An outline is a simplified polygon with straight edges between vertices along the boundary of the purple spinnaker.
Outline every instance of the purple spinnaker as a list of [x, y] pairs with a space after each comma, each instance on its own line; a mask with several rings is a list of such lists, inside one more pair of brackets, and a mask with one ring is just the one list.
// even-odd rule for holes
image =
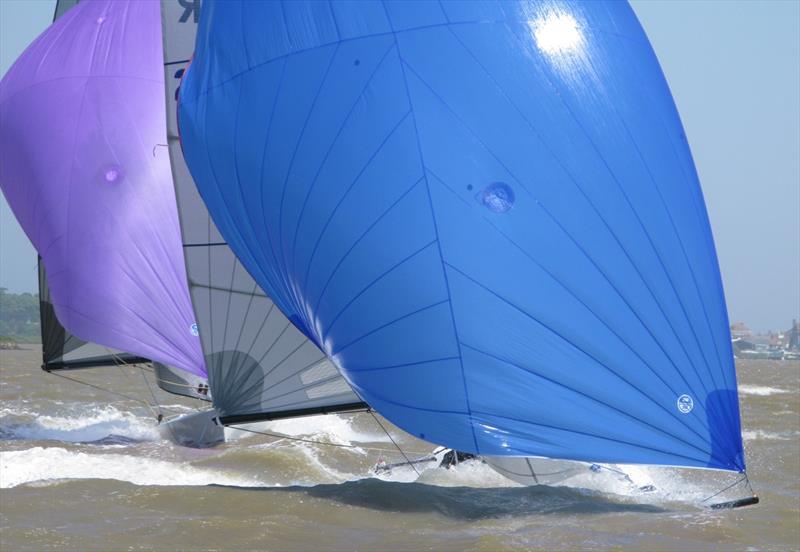
[[159, 2], [129, 2], [81, 2], [45, 31], [20, 57], [0, 83], [0, 186], [15, 215], [45, 263], [55, 310], [64, 327], [81, 339], [133, 353], [206, 377], [206, 371], [188, 290], [178, 216], [167, 148], [160, 10]]

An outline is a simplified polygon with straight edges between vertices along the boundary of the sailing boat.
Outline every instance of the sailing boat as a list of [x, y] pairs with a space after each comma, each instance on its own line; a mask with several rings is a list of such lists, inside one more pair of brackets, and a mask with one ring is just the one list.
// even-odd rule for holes
[[[153, 359], [159, 385], [166, 390], [213, 401], [214, 408], [165, 422], [162, 434], [183, 444], [210, 446], [225, 438], [219, 419], [229, 424], [366, 408], [320, 350], [292, 325], [248, 275], [219, 236], [184, 166], [175, 131], [175, 92], [180, 74], [190, 55], [196, 28], [193, 3], [105, 2], [58, 4], [59, 19], [25, 52], [2, 82], [0, 101], [3, 119], [3, 192], [47, 267], [52, 294], [41, 294], [54, 309], [43, 326], [57, 337], [46, 344], [70, 341], [87, 350], [115, 348], [105, 359]], [[48, 370], [103, 364], [85, 357], [81, 363], [44, 363]], [[16, 94], [33, 88], [37, 94]]]
[[215, 409], [204, 418], [219, 427], [329, 413], [364, 411], [368, 407], [352, 390], [323, 352], [286, 317], [256, 282], [233, 253], [212, 220], [184, 161], [177, 129], [177, 111], [178, 89], [193, 52], [199, 14], [199, 3], [162, 0], [161, 5], [163, 48], [163, 80], [165, 84], [167, 112], [167, 142], [176, 194], [190, 294], [197, 321]]
[[[214, 311], [197, 315], [201, 328], [213, 328], [214, 321], [230, 321], [231, 337], [239, 341], [241, 333], [250, 333], [260, 319], [251, 314], [248, 320], [237, 319], [237, 312], [259, 312], [247, 294], [257, 291], [256, 300], [263, 302], [262, 311], [266, 310], [274, 316], [281, 316], [227, 246], [206, 210], [185, 164], [179, 142], [176, 111], [179, 87], [193, 53], [200, 10], [199, 5], [163, 0], [162, 15], [170, 154], [183, 220], [191, 219], [194, 223], [184, 225], [183, 232], [191, 288], [196, 311], [198, 305], [218, 305]], [[352, 391], [333, 365], [307, 337], [302, 336], [282, 317], [279, 327], [288, 328], [290, 343], [298, 342], [298, 354], [311, 355], [311, 364], [306, 363], [299, 372], [295, 361], [288, 364], [272, 378], [293, 394], [281, 397], [283, 401], [304, 399], [302, 406], [283, 412], [267, 400], [261, 405], [252, 405], [233, 412], [221, 399], [215, 401], [215, 411], [183, 417], [175, 422], [181, 424], [180, 435], [214, 434], [222, 441], [224, 433], [213, 425], [240, 427], [241, 423], [273, 420], [290, 417], [328, 413], [365, 411], [367, 407]], [[518, 476], [520, 470], [507, 459], [486, 458], [490, 466], [511, 479], [526, 484], [554, 484], [589, 470], [618, 470], [612, 466], [554, 461], [547, 459], [525, 459], [524, 476]], [[216, 356], [216, 370], [210, 370], [210, 374], [220, 373], [220, 378], [210, 381], [215, 397], [221, 397], [217, 387], [224, 382], [235, 382], [231, 392], [246, 395], [253, 380], [236, 375], [242, 368], [238, 359], [230, 363], [216, 352], [210, 338], [212, 334], [201, 331], [207, 359], [212, 355]], [[460, 457], [441, 447], [432, 453], [435, 465], [448, 466], [447, 456]], [[204, 286], [209, 269], [221, 280], [216, 286]], [[309, 400], [322, 392], [332, 393], [321, 405], [316, 406]], [[300, 380], [285, 380], [282, 372], [299, 374]], [[235, 275], [236, 285], [228, 284], [228, 273]], [[216, 298], [211, 299], [209, 288], [213, 289]], [[291, 321], [296, 323], [299, 318], [292, 316]], [[267, 341], [273, 347], [273, 337]], [[223, 348], [216, 344], [217, 352]]]
[[[205, 382], [206, 374], [199, 341], [192, 331], [194, 323], [182, 259], [175, 201], [166, 159], [155, 157], [145, 144], [160, 137], [157, 122], [164, 112], [161, 90], [150, 82], [146, 60], [160, 54], [158, 47], [145, 48], [133, 55], [115, 40], [114, 20], [107, 22], [98, 15], [89, 23], [69, 11], [27, 49], [0, 83], [0, 113], [3, 122], [0, 185], [17, 219], [40, 254], [40, 294], [44, 369], [48, 371], [114, 365], [119, 362], [159, 361], [166, 372]], [[64, 4], [57, 5], [56, 17], [64, 14]]]
[[630, 6], [620, 2], [569, 3], [561, 1], [365, 3], [207, 2], [203, 6], [194, 58], [180, 89], [180, 131], [185, 156], [204, 201], [227, 244], [282, 311], [333, 360], [358, 395], [396, 425], [419, 438], [472, 454], [704, 468], [745, 473], [736, 380], [719, 269], [700, 187], [680, 120], [655, 56]]

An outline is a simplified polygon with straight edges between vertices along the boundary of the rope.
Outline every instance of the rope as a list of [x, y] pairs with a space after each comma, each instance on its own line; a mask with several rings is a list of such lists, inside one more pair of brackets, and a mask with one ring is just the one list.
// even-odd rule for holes
[[115, 352], [105, 347], [108, 354], [126, 377], [130, 380], [130, 374], [123, 368], [130, 367], [134, 369], [139, 368], [142, 372], [142, 376], [149, 391], [158, 410], [155, 409], [153, 404], [141, 399], [103, 387], [81, 380], [64, 375], [56, 371], [49, 371], [48, 373], [79, 384], [83, 385], [145, 405], [151, 412], [159, 424], [163, 420], [164, 416], [161, 411], [162, 407], [159, 405], [154, 393], [144, 373], [148, 368], [139, 364], [131, 364], [126, 362]]
[[[107, 348], [105, 349], [119, 367], [129, 366], [140, 369], [143, 378], [153, 400], [153, 405], [146, 401], [91, 384], [87, 382], [72, 378], [53, 372], [53, 374], [68, 380], [135, 401], [146, 405], [154, 414], [159, 425], [163, 419], [161, 408], [145, 374], [146, 368], [138, 364], [129, 364], [116, 353]], [[273, 445], [285, 440], [295, 441], [318, 445], [332, 446], [334, 447], [366, 450], [382, 452], [394, 452], [394, 450], [374, 447], [365, 447], [357, 445], [351, 445], [306, 439], [250, 429], [235, 425], [230, 425], [230, 427], [243, 431], [270, 437], [278, 439]], [[388, 431], [378, 419], [372, 410], [368, 410], [375, 421], [387, 436], [405, 460], [412, 468], [419, 477], [420, 473]], [[194, 389], [195, 385], [182, 384], [163, 380], [156, 377], [157, 381]], [[428, 452], [422, 452], [410, 451], [414, 454], [428, 454]], [[157, 411], [153, 406], [154, 404], [158, 409]], [[149, 370], [154, 373], [153, 369]]]
[[748, 477], [747, 472], [744, 472], [744, 476], [745, 478], [746, 484], [750, 492], [753, 496], [755, 496], [755, 492], [753, 489]]
[[[337, 443], [307, 439], [279, 434], [263, 431], [254, 430], [235, 425], [227, 425], [230, 427], [243, 431], [284, 440], [296, 441], [318, 445], [323, 445], [341, 448], [357, 449], [381, 452], [396, 452], [392, 449], [389, 449]], [[428, 452], [419, 452], [411, 451], [415, 454], [428, 454]]]
[[[197, 389], [197, 385], [181, 383], [170, 380], [165, 380], [156, 376], [155, 375], [155, 370], [151, 367], [140, 364], [130, 364], [126, 362], [117, 354], [107, 348], [105, 349], [119, 367], [128, 367], [137, 368], [144, 372], [148, 372], [154, 375], [155, 381], [177, 387], [182, 387], [196, 391]], [[158, 405], [157, 401], [154, 396], [154, 402]], [[123, 373], [128, 374], [123, 369]]]
[[[749, 481], [746, 472], [741, 478], [714, 494], [708, 497], [702, 501], [704, 503], [713, 498], [739, 484], [743, 481], [747, 480], [749, 486]], [[752, 493], [752, 487], [751, 490]]]
[[161, 412], [161, 408], [156, 397], [154, 392], [150, 385], [149, 381], [146, 376], [143, 368], [140, 372], [148, 390], [150, 393], [153, 400], [153, 404], [157, 407], [157, 414], [156, 418], [159, 425], [163, 419], [163, 413]]
[[52, 371], [50, 374], [70, 381], [91, 387], [98, 390], [122, 397], [135, 402], [142, 403], [152, 410], [152, 405], [146, 401], [121, 393], [80, 380]]
[[372, 410], [367, 410], [371, 415], [375, 421], [381, 428], [390, 440], [401, 454], [407, 463], [410, 465], [419, 478], [420, 473], [415, 466], [410, 460], [388, 431], [378, 419]]
[[[144, 402], [155, 416], [157, 423], [159, 426], [164, 417], [162, 410], [145, 374], [145, 367], [140, 364], [129, 364], [117, 353], [106, 347], [106, 351], [111, 357], [115, 363], [127, 377], [128, 375], [124, 368], [129, 366], [134, 369], [139, 368], [141, 374], [147, 388], [153, 400], [153, 406], [152, 404]], [[156, 408], [153, 407], [154, 404]]]

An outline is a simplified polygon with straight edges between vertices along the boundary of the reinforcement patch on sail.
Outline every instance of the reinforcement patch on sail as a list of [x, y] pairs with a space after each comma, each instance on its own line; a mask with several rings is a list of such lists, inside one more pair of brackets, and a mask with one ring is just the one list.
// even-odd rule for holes
[[334, 360], [358, 394], [389, 420], [418, 437], [460, 450], [489, 455], [533, 456], [607, 462], [665, 464], [740, 470], [744, 468], [735, 378], [723, 292], [703, 198], [678, 114], [648, 40], [629, 6], [621, 2], [516, 1], [456, 2], [207, 2], [203, 4], [195, 56], [180, 91], [180, 123], [185, 157], [221, 236], [276, 304]]
[[319, 348], [297, 329], [257, 284], [232, 252], [212, 221], [184, 161], [178, 136], [176, 118], [178, 89], [193, 51], [201, 2], [161, 0], [167, 105], [168, 147], [175, 182], [189, 285], [197, 323], [196, 330], [202, 341], [214, 405], [223, 419], [270, 418], [285, 413], [334, 411], [361, 402]]
[[168, 157], [155, 155], [156, 145], [166, 141], [158, 4], [147, 2], [114, 2], [109, 0], [77, 4], [69, 9], [28, 47], [0, 82], [0, 186], [14, 213], [47, 268], [50, 301], [58, 320], [70, 333], [85, 341], [167, 363], [198, 375], [205, 374], [199, 340], [190, 331], [194, 323], [187, 286]]

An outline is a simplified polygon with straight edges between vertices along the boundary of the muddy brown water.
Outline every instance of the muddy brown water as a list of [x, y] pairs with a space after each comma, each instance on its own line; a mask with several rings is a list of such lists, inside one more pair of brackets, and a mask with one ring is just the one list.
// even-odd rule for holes
[[[420, 475], [401, 469], [379, 479], [371, 471], [378, 460], [397, 461], [400, 457], [372, 418], [364, 414], [319, 417], [263, 424], [255, 429], [350, 446], [323, 446], [243, 432], [221, 447], [202, 450], [180, 448], [160, 439], [150, 407], [41, 372], [39, 351], [31, 346], [22, 351], [0, 351], [0, 549], [4, 552], [23, 550], [546, 550], [800, 550], [800, 362], [746, 361], [737, 364], [750, 480], [763, 501], [758, 506], [729, 511], [713, 511], [703, 507], [702, 499], [736, 479], [735, 474], [662, 468], [626, 467], [636, 483], [656, 485], [656, 492], [643, 493], [615, 478], [579, 478], [560, 487], [520, 487], [500, 476], [484, 464], [468, 462], [452, 470], [427, 469]], [[141, 373], [129, 368], [73, 372], [71, 376], [138, 398], [150, 398]], [[171, 415], [192, 411], [197, 403], [155, 391], [160, 410]], [[403, 449], [411, 455], [433, 448], [393, 430]], [[726, 496], [747, 494], [741, 486]]]

